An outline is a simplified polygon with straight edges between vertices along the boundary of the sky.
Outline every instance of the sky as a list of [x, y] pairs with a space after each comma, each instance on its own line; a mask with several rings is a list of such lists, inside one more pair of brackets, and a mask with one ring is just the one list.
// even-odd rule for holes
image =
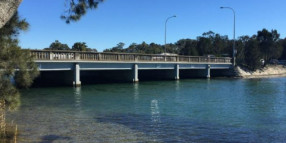
[[62, 43], [67, 44], [71, 47], [76, 42], [85, 42], [90, 48], [94, 48], [99, 51], [116, 46], [120, 42], [124, 42], [126, 47], [133, 43], [143, 43], [141, 42], [151, 43], [164, 44], [164, 40], [165, 20], [172, 15], [178, 16], [169, 20], [167, 26], [167, 43], [174, 43], [181, 39], [189, 38], [193, 39], [205, 32], [211, 31], [233, 38], [233, 14], [231, 10], [227, 9], [220, 9], [221, 5], [231, 7], [236, 11], [236, 38], [240, 36], [256, 34], [258, 30], [265, 28], [269, 30], [276, 29], [281, 35], [281, 39], [286, 37], [286, 0], [106, 0], [98, 6], [97, 10], [89, 11], [80, 21], [67, 24], [60, 17], [66, 8], [65, 5], [66, 0], [23, 0], [19, 8], [19, 13], [21, 17], [27, 20], [30, 24], [29, 30], [21, 33], [19, 37], [21, 48], [38, 49], [48, 48], [53, 41], [58, 40]]

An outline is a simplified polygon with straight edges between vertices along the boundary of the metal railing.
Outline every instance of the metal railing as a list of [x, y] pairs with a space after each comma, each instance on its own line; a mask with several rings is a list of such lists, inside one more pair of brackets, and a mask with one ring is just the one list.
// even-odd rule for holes
[[227, 63], [231, 64], [231, 58], [227, 57], [214, 57], [192, 56], [188, 56], [177, 55], [175, 56], [171, 55], [167, 55], [145, 54], [123, 53], [103, 53], [89, 52], [67, 51], [57, 51], [37, 50], [30, 50], [31, 55], [33, 56], [35, 60], [41, 60], [62, 61], [74, 61], [72, 60], [81, 61], [108, 61], [129, 62], [176, 62], [197, 63]]

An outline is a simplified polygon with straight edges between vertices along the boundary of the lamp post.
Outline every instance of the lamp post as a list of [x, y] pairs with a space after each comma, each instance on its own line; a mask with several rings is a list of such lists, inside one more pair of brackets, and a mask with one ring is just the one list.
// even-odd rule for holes
[[232, 10], [234, 16], [234, 20], [233, 33], [233, 66], [235, 66], [236, 65], [235, 60], [236, 59], [235, 56], [236, 52], [235, 47], [235, 25], [236, 17], [235, 19], [236, 15], [235, 17], [235, 12], [233, 8], [229, 7], [219, 7], [222, 9], [228, 9]]
[[166, 55], [166, 39], [167, 27], [167, 23], [169, 19], [177, 17], [176, 16], [175, 14], [174, 16], [168, 17], [165, 22], [165, 49], [164, 50]]

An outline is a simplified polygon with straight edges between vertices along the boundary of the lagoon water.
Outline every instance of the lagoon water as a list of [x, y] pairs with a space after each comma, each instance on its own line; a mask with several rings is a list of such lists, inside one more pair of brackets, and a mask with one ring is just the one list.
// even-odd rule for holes
[[22, 91], [21, 100], [22, 104], [18, 111], [7, 114], [7, 120], [13, 120], [18, 124], [19, 132], [18, 142], [75, 142], [79, 143], [96, 142], [187, 142], [257, 142], [261, 143], [278, 142], [286, 142], [286, 78], [266, 78], [264, 79], [192, 79], [176, 81], [155, 81], [141, 82], [137, 84], [131, 84], [133, 83], [85, 85], [80, 88], [64, 87], [34, 88]]

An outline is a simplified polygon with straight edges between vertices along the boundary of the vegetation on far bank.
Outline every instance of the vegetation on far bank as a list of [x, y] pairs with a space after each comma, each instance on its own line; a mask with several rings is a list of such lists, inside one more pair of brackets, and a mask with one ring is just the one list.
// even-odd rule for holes
[[[143, 42], [139, 44], [133, 43], [126, 48], [124, 48], [125, 44], [121, 42], [112, 48], [106, 49], [102, 52], [132, 53], [153, 54], [159, 54], [164, 53], [165, 49], [167, 53], [172, 53], [182, 55], [197, 56], [214, 55], [218, 57], [232, 57], [233, 39], [229, 39], [227, 36], [223, 36], [217, 33], [211, 31], [204, 33], [196, 39], [181, 39], [174, 43], [171, 43], [166, 45], [162, 45], [154, 43], [149, 43]], [[274, 59], [279, 59], [286, 60], [286, 39], [281, 39], [279, 34], [276, 29], [270, 31], [266, 29], [261, 29], [263, 30], [257, 32], [257, 34], [250, 36], [243, 36], [239, 37], [236, 41], [236, 63], [241, 66], [245, 67], [253, 71], [261, 67], [261, 58], [267, 63]], [[56, 41], [51, 44], [49, 48], [44, 48], [47, 50], [64, 50], [87, 51], [92, 51], [96, 52], [98, 50], [90, 48], [83, 42], [78, 42], [73, 45], [70, 49], [67, 44], [63, 44], [58, 41]]]

